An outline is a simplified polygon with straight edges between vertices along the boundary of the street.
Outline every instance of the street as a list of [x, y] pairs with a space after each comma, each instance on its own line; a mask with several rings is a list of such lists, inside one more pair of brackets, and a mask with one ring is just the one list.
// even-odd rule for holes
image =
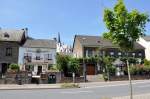
[[[100, 85], [96, 84], [92, 84], [89, 86], [82, 86], [82, 88], [72, 89], [45, 89], [27, 90], [0, 90], [0, 99], [101, 99], [103, 97], [108, 97], [121, 96], [125, 96], [129, 95], [129, 89], [127, 81], [126, 83], [118, 82], [114, 82], [116, 83], [104, 83]], [[137, 94], [150, 93], [150, 81], [136, 82], [137, 81], [133, 82], [133, 93], [137, 95]]]

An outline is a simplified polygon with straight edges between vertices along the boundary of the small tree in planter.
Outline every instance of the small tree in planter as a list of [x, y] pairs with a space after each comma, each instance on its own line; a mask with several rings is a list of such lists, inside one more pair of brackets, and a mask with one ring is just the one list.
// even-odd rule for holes
[[146, 24], [149, 20], [150, 22], [149, 16], [147, 14], [138, 12], [137, 10], [133, 10], [130, 12], [127, 10], [125, 5], [124, 4], [123, 0], [118, 0], [117, 4], [115, 5], [113, 10], [107, 9], [104, 10], [104, 21], [108, 30], [108, 32], [104, 33], [104, 37], [112, 41], [114, 45], [115, 44], [117, 45], [126, 53], [127, 59], [126, 63], [128, 68], [128, 75], [130, 83], [130, 99], [133, 99], [132, 90], [132, 84], [130, 74], [128, 58], [128, 52], [133, 50], [134, 48], [134, 44], [140, 37], [144, 35]]
[[19, 71], [19, 65], [17, 64], [10, 64], [9, 66], [12, 71], [15, 71], [13, 72]]
[[70, 72], [74, 73], [78, 73], [79, 72], [80, 64], [79, 66], [79, 61], [75, 58], [71, 58], [69, 62], [68, 63], [68, 68]]

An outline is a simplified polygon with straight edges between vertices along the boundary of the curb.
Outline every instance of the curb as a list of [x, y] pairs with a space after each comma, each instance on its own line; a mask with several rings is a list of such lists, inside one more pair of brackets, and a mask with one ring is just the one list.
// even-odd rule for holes
[[8, 89], [6, 88], [2, 88], [4, 89], [0, 89], [0, 91], [5, 90], [42, 90], [55, 89], [63, 89], [61, 88], [12, 88]]

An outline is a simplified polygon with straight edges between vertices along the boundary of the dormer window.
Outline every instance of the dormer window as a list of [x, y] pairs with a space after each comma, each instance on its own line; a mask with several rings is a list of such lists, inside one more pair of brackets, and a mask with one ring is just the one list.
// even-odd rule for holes
[[102, 43], [99, 41], [97, 41], [97, 43]]
[[7, 38], [9, 38], [9, 34], [8, 33], [4, 33], [4, 37]]

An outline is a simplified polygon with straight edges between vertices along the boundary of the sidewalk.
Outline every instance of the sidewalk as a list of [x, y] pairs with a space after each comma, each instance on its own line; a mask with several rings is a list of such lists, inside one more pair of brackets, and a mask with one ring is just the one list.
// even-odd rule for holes
[[12, 84], [14, 85], [8, 84], [10, 85], [6, 84], [7, 85], [2, 84], [4, 85], [0, 85], [0, 90], [28, 90], [41, 89], [57, 89], [61, 88], [61, 84], [37, 84], [39, 85], [35, 84], [30, 84], [18, 85]]
[[[150, 93], [147, 94], [135, 95], [134, 94], [133, 99], [150, 99]], [[130, 97], [128, 96], [123, 96], [121, 97], [115, 97], [111, 99], [130, 99]]]

